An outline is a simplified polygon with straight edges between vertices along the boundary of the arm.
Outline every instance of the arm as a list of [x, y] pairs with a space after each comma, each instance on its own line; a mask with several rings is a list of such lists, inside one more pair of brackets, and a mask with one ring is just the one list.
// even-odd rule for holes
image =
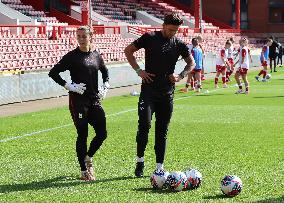
[[265, 48], [263, 48], [261, 54], [261, 59], [265, 61], [264, 54], [265, 50], [266, 52]]
[[238, 57], [240, 50], [236, 50], [234, 54], [234, 59], [235, 61], [237, 57]]
[[141, 69], [138, 64], [134, 55], [135, 52], [139, 50], [140, 49], [136, 48], [132, 43], [125, 48], [124, 52], [128, 61], [131, 66], [142, 79], [143, 82], [150, 83], [153, 81], [151, 77], [151, 76], [155, 76], [154, 74], [148, 73], [144, 70]]
[[68, 58], [66, 54], [50, 71], [48, 75], [57, 83], [62, 86], [64, 86], [66, 83], [67, 82], [63, 79], [62, 78], [59, 74], [60, 72], [64, 72], [64, 71], [68, 70], [68, 66], [69, 66], [68, 62]]
[[131, 66], [137, 73], [139, 76], [139, 71], [141, 70], [138, 64], [134, 55], [135, 52], [139, 50], [140, 49], [138, 49], [132, 44], [128, 45], [124, 50], [124, 52], [126, 56], [127, 60]]
[[250, 49], [248, 49], [248, 53], [250, 58], [251, 64], [253, 62], [251, 52], [250, 54]]
[[180, 79], [183, 79], [195, 66], [196, 65], [194, 59], [192, 55], [187, 56], [189, 57], [184, 58], [185, 62], [187, 63], [184, 69], [179, 75]]
[[237, 60], [233, 65], [234, 68], [239, 62], [239, 60]]
[[68, 83], [58, 74], [67, 70], [68, 70], [69, 66], [69, 62], [70, 60], [66, 54], [50, 71], [48, 75], [57, 83], [62, 86], [64, 86], [65, 89], [71, 91], [71, 92], [75, 92], [79, 94], [83, 94], [86, 89], [85, 84], [83, 83], [78, 84], [74, 83]]
[[106, 96], [107, 92], [110, 87], [108, 80], [109, 82], [109, 73], [107, 67], [106, 67], [103, 59], [101, 55], [100, 54], [98, 59], [99, 61], [99, 69], [102, 74], [103, 84], [103, 85], [98, 88], [98, 95], [101, 100], [103, 100]]
[[169, 77], [170, 82], [173, 83], [178, 82], [186, 76], [187, 76], [190, 71], [194, 68], [196, 64], [195, 63], [193, 56], [190, 54], [188, 57], [184, 58], [185, 62], [187, 63], [183, 70], [183, 71], [179, 72], [181, 73], [177, 75], [173, 74], [172, 73]]
[[229, 64], [227, 60], [225, 60], [225, 53], [226, 55], [225, 50], [221, 50], [221, 54], [220, 52], [221, 56], [221, 59], [224, 64], [226, 65], [224, 66], [229, 66]]
[[109, 81], [109, 73], [107, 68], [101, 55], [99, 55], [100, 65], [99, 64], [99, 69], [102, 74], [103, 83], [105, 83]]

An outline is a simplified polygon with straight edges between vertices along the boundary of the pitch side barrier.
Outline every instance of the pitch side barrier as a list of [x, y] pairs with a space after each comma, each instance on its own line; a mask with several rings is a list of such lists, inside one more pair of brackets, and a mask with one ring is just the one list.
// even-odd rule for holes
[[[29, 72], [22, 74], [18, 74], [6, 76], [0, 76], [0, 105], [12, 103], [28, 101], [56, 97], [63, 96], [68, 94], [66, 90], [62, 87], [55, 83], [52, 79], [48, 77], [48, 72]], [[130, 67], [128, 63], [123, 63], [119, 64], [107, 65], [109, 69], [110, 78], [110, 82], [111, 88], [116, 88], [133, 85], [141, 83], [141, 79], [137, 75], [135, 71]], [[209, 53], [204, 60], [205, 70], [206, 73], [215, 72], [215, 66], [216, 56]], [[176, 74], [183, 70], [185, 63], [182, 59], [176, 63]], [[68, 71], [61, 73], [61, 74], [64, 79], [70, 82], [70, 77]], [[251, 65], [256, 66], [260, 66], [257, 54], [253, 58], [254, 63]], [[99, 75], [99, 85], [103, 84], [102, 83], [101, 75]], [[138, 62], [142, 69], [144, 68], [143, 62]]]

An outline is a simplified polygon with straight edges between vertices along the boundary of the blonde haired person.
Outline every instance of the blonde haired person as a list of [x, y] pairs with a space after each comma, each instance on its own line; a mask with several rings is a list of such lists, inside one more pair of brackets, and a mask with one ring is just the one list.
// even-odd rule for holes
[[[108, 70], [104, 63], [103, 59], [97, 51], [91, 49], [92, 33], [92, 28], [86, 26], [82, 26], [77, 29], [76, 34], [78, 43], [78, 47], [64, 55], [60, 61], [50, 70], [49, 75], [54, 81], [69, 91], [69, 108], [77, 133], [76, 149], [78, 161], [81, 169], [81, 179], [87, 181], [91, 181], [95, 180], [92, 159], [93, 156], [100, 147], [107, 136], [106, 125], [106, 120], [105, 113], [101, 105], [100, 100], [104, 98], [109, 87], [108, 81], [109, 77]], [[96, 135], [92, 140], [89, 147], [87, 147], [88, 129], [88, 123], [92, 126]], [[61, 78], [60, 73], [69, 69], [72, 82], [70, 83]], [[101, 88], [98, 87], [98, 71], [102, 72], [103, 84]]]
[[[239, 62], [239, 66], [235, 74], [235, 78], [239, 88], [235, 93], [238, 94], [248, 94], [249, 92], [249, 82], [247, 77], [247, 73], [249, 69], [250, 65], [251, 57], [248, 46], [248, 40], [247, 38], [243, 38], [238, 42], [240, 43]], [[240, 75], [245, 85], [245, 91], [243, 90], [240, 78]]]

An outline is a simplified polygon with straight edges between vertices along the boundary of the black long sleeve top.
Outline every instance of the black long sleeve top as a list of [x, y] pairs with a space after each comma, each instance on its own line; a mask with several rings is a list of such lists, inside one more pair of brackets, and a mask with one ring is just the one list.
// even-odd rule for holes
[[107, 82], [109, 79], [109, 75], [107, 67], [106, 67], [102, 58], [100, 54], [96, 51], [83, 52], [78, 47], [64, 55], [60, 61], [50, 70], [49, 75], [55, 82], [62, 86], [66, 85], [66, 81], [58, 74], [65, 71], [69, 69], [72, 82], [79, 84], [80, 83], [86, 83], [86, 89], [83, 96], [92, 97], [97, 97], [98, 89], [98, 70], [102, 73], [103, 82]]

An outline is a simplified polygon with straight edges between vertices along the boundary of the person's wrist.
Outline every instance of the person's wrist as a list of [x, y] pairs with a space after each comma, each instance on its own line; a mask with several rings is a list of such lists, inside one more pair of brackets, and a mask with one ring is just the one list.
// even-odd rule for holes
[[140, 74], [142, 70], [142, 69], [138, 67], [139, 68], [135, 68], [135, 72], [136, 72], [139, 77], [140, 75]]
[[70, 85], [72, 85], [70, 83], [66, 82], [64, 86], [65, 89], [68, 90], [70, 89]]

